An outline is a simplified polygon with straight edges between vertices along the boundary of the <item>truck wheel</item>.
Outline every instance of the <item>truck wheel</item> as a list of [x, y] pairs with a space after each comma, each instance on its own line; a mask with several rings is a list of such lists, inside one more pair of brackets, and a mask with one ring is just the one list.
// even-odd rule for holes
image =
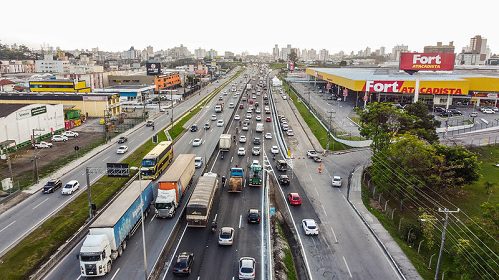
[[123, 251], [126, 250], [127, 245], [126, 240], [124, 240], [122, 245]]
[[118, 249], [118, 257], [120, 257], [122, 255], [123, 251], [123, 247], [120, 245]]
[[106, 266], [106, 268], [108, 273], [111, 271], [112, 267], [111, 261], [109, 261]]

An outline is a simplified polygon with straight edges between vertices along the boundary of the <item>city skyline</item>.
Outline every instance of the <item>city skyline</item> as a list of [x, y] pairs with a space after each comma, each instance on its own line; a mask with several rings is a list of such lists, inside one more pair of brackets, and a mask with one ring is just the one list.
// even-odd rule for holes
[[[331, 53], [343, 51], [347, 54], [369, 47], [375, 49], [383, 46], [390, 50], [393, 46], [401, 44], [408, 46], [410, 50], [423, 51], [424, 45], [434, 45], [437, 41], [446, 42], [453, 41], [457, 52], [469, 44], [470, 38], [479, 34], [487, 38], [492, 53], [498, 53], [499, 37], [494, 30], [492, 9], [485, 9], [481, 13], [480, 22], [453, 20], [445, 15], [459, 14], [460, 8], [450, 5], [450, 1], [431, 2], [424, 0], [411, 12], [415, 14], [424, 12], [441, 16], [414, 22], [398, 22], [391, 17], [377, 16], [375, 22], [366, 21], [374, 15], [397, 15], [408, 14], [411, 10], [401, 8], [396, 1], [385, 1], [385, 5], [372, 6], [366, 11], [357, 9], [362, 3], [331, 3], [325, 2], [315, 5], [300, 5], [299, 14], [292, 2], [275, 1], [271, 2], [255, 1], [242, 11], [228, 1], [223, 0], [197, 3], [185, 7], [191, 7], [188, 17], [183, 13], [166, 13], [164, 21], [162, 16], [151, 13], [143, 13], [144, 18], [136, 17], [132, 21], [122, 15], [131, 15], [136, 11], [124, 2], [98, 2], [100, 9], [94, 9], [97, 1], [90, 1], [89, 5], [78, 7], [77, 13], [89, 15], [100, 20], [85, 21], [85, 24], [65, 24], [74, 20], [74, 14], [65, 12], [60, 7], [66, 7], [58, 0], [40, 2], [34, 0], [30, 5], [31, 9], [23, 11], [23, 16], [30, 18], [39, 16], [40, 12], [54, 6], [55, 16], [44, 17], [37, 29], [30, 21], [17, 21], [17, 13], [4, 13], [5, 22], [17, 22], [1, 32], [0, 39], [2, 43], [10, 44], [17, 43], [38, 49], [43, 43], [66, 50], [98, 48], [105, 51], [124, 51], [133, 46], [137, 49], [143, 49], [150, 45], [156, 50], [171, 48], [183, 44], [193, 53], [196, 48], [214, 49], [222, 53], [226, 51], [237, 53], [248, 52], [255, 55], [260, 52], [271, 53], [274, 45], [284, 46], [288, 44], [303, 49], [327, 50]], [[20, 10], [19, 2], [8, 2], [3, 5], [6, 10]], [[157, 36], [164, 23], [173, 36]], [[167, 8], [166, 3], [154, 2], [150, 4], [160, 11]], [[350, 13], [339, 13], [334, 11], [347, 11], [355, 9], [355, 17]], [[333, 11], [322, 15], [320, 11]], [[177, 26], [172, 28], [170, 22], [174, 22]], [[202, 32], [196, 32], [201, 28], [206, 30]], [[160, 24], [151, 24], [155, 20]], [[446, 26], [445, 30], [437, 26]]]

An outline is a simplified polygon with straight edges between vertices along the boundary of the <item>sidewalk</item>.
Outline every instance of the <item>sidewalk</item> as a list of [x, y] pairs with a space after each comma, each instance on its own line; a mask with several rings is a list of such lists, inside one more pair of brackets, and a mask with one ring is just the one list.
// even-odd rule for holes
[[361, 183], [363, 170], [363, 166], [359, 166], [355, 170], [352, 176], [350, 184], [350, 190], [349, 201], [359, 215], [374, 234], [376, 238], [380, 243], [384, 251], [388, 253], [395, 262], [402, 273], [407, 279], [422, 279], [412, 263], [394, 240], [389, 233], [378, 220], [377, 218], [370, 213], [363, 203], [361, 195]]

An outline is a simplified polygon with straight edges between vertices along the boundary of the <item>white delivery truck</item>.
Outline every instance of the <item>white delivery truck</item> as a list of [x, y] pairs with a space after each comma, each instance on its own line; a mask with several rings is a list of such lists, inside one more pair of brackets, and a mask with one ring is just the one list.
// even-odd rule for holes
[[256, 132], [261, 132], [259, 133], [263, 132], [264, 128], [264, 124], [262, 123], [257, 123], [256, 126]]
[[219, 142], [219, 148], [222, 152], [225, 151], [229, 151], [231, 146], [231, 134], [221, 134]]

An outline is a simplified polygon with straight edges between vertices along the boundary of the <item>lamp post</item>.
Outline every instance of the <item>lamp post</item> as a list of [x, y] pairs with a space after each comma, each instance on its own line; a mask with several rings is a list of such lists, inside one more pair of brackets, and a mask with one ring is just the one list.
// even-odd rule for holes
[[130, 166], [130, 170], [138, 170], [139, 174], [139, 179], [140, 199], [142, 208], [141, 211], [141, 218], [142, 236], [143, 250], [144, 266], [144, 270], [145, 280], [149, 279], [148, 278], [147, 265], [147, 258], [146, 245], [145, 238], [144, 217], [144, 213], [143, 209], [144, 205], [142, 193], [143, 192], [141, 182], [141, 171], [139, 167], [132, 166], [131, 168]]

